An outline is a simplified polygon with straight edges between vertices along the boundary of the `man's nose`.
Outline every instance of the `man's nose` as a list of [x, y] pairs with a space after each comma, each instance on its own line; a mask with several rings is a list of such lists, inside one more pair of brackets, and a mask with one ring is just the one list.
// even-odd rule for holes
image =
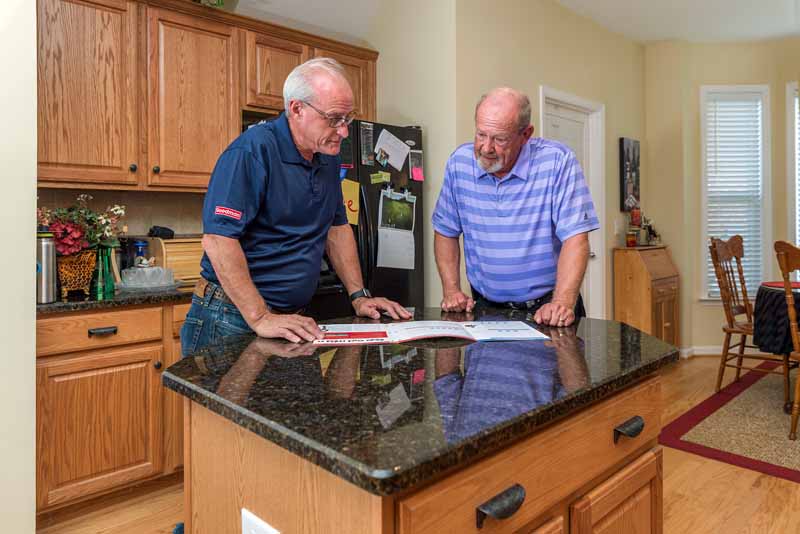
[[343, 138], [347, 138], [349, 134], [349, 125], [345, 124], [343, 124], [336, 128], [337, 133]]

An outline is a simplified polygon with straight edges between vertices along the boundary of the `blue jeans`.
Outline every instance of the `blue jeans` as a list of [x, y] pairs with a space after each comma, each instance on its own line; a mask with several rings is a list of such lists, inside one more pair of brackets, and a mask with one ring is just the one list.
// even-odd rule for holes
[[208, 345], [218, 343], [225, 337], [254, 333], [233, 303], [214, 297], [213, 287], [208, 290], [203, 298], [193, 295], [190, 309], [180, 332], [182, 357], [186, 357]]

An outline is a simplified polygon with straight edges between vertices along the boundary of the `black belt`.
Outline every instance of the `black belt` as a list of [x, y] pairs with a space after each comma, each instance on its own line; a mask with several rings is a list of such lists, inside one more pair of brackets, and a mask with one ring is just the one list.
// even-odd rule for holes
[[476, 288], [471, 288], [476, 301], [493, 307], [505, 308], [509, 308], [517, 310], [526, 310], [537, 309], [552, 300], [553, 292], [552, 290], [548, 292], [540, 297], [521, 302], [496, 302], [486, 298], [479, 292], [474, 289]]
[[[201, 277], [196, 284], [194, 290], [194, 294], [201, 298], [205, 298], [209, 292], [213, 291], [212, 299], [218, 299], [223, 302], [235, 305], [233, 302], [220, 285], [211, 282]], [[272, 306], [268, 306], [270, 312], [280, 314], [301, 314], [305, 311], [305, 307], [291, 308], [279, 308]]]

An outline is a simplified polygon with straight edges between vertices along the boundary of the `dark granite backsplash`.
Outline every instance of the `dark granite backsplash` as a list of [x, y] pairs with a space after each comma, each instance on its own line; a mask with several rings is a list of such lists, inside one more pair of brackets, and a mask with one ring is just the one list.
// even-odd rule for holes
[[[550, 422], [608, 396], [678, 358], [678, 349], [618, 322], [584, 319], [577, 328], [545, 329], [551, 341], [465, 343], [455, 339], [439, 339], [396, 345], [323, 347], [289, 344], [281, 341], [246, 337], [232, 339], [178, 362], [163, 373], [163, 384], [238, 424], [373, 493], [387, 495], [416, 485], [444, 471], [502, 448]], [[475, 320], [531, 320], [524, 312], [504, 310], [477, 311]], [[430, 309], [417, 312], [416, 320], [433, 319], [473, 320], [466, 317]], [[330, 322], [351, 322], [350, 318]]]

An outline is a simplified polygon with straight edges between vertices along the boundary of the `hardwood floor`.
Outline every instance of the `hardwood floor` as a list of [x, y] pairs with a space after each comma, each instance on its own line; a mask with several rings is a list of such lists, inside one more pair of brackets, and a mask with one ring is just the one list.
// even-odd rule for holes
[[[800, 485], [687, 453], [664, 447], [664, 534], [715, 534], [723, 532], [727, 534], [782, 534], [800, 532]], [[174, 479], [153, 483], [62, 512], [55, 512], [39, 519], [37, 534], [169, 534], [182, 515], [182, 485], [178, 479]], [[718, 357], [703, 356], [681, 361], [664, 372], [663, 389], [665, 410], [664, 425], [713, 393]], [[728, 371], [724, 385], [732, 380], [733, 372]]]

